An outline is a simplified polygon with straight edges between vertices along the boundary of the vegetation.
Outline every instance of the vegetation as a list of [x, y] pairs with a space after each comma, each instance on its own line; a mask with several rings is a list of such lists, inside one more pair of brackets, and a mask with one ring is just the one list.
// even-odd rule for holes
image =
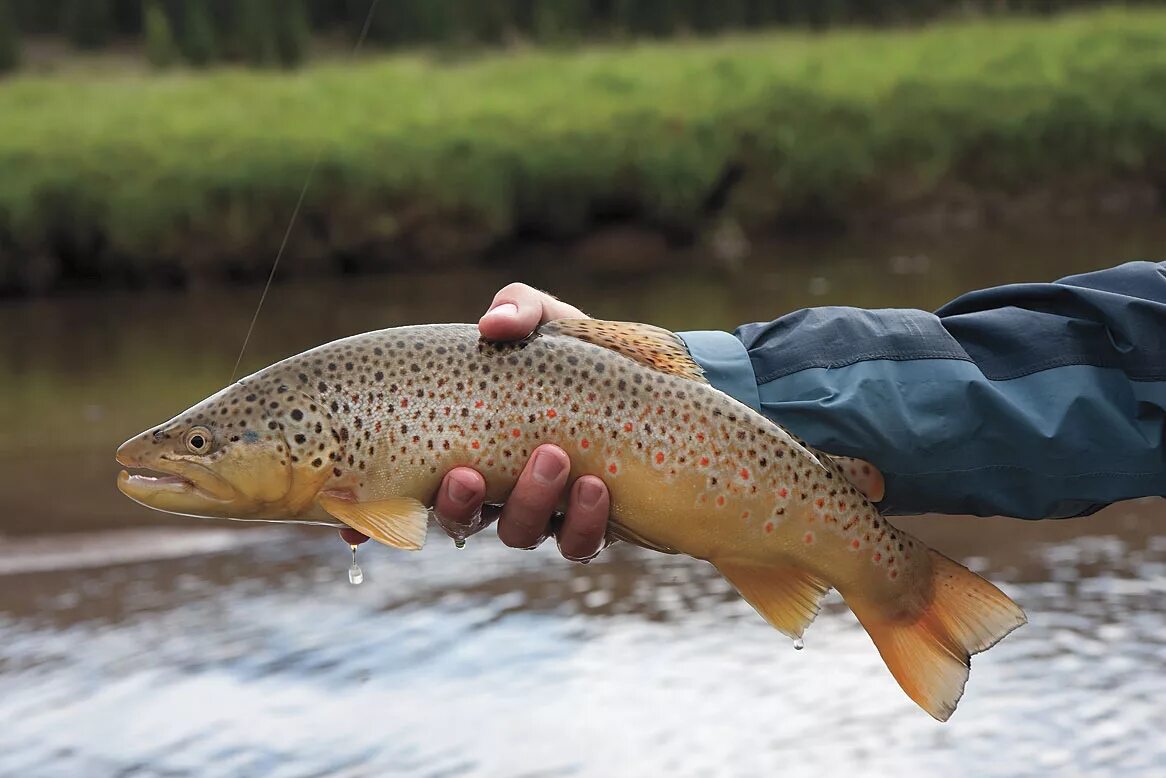
[[181, 47], [188, 62], [197, 67], [201, 67], [211, 64], [217, 57], [216, 33], [211, 21], [209, 9], [205, 0], [185, 0], [185, 13], [181, 36]]
[[1019, 190], [1067, 180], [1086, 187], [1096, 180], [1166, 181], [1166, 12], [1111, 12], [1068, 15], [1051, 21], [1003, 20], [933, 26], [921, 31], [790, 33], [560, 51], [535, 50], [452, 62], [417, 54], [325, 65], [291, 74], [223, 70], [150, 76], [16, 77], [0, 83], [0, 284], [20, 287], [92, 279], [181, 279], [196, 274], [260, 276], [267, 269], [314, 158], [321, 159], [281, 273], [323, 272], [474, 256], [518, 235], [570, 240], [611, 219], [634, 221], [675, 237], [693, 236], [714, 216], [732, 216], [748, 230], [769, 231], [796, 223], [844, 223], [858, 207], [926, 196], [946, 188]]
[[[520, 40], [552, 42], [714, 34], [773, 26], [822, 28], [844, 24], [899, 24], [945, 17], [1017, 12], [1035, 14], [1089, 6], [1152, 3], [1156, 0], [717, 0], [422, 0], [380, 0], [368, 37], [372, 45], [488, 45]], [[201, 65], [207, 51], [254, 65], [298, 64], [307, 50], [300, 42], [312, 33], [356, 35], [363, 25], [372, 0], [159, 0], [171, 21], [197, 17], [195, 44], [185, 44]], [[32, 34], [65, 34], [83, 48], [101, 47], [115, 39], [121, 42], [148, 37], [142, 6], [156, 0], [7, 0], [14, 5], [19, 30]], [[240, 20], [251, 26], [239, 41], [259, 47], [204, 46], [207, 39], [223, 42], [234, 40]], [[210, 29], [202, 29], [204, 17]]]
[[10, 4], [10, 0], [0, 0], [0, 74], [16, 68], [20, 62], [20, 42], [16, 32], [12, 10]]
[[113, 23], [108, 0], [68, 0], [64, 10], [63, 21], [68, 38], [76, 47], [84, 49], [95, 49], [105, 46], [110, 42], [113, 30]]
[[306, 57], [311, 35], [306, 6], [303, 0], [284, 0], [280, 5], [280, 12], [275, 14], [272, 25], [277, 59], [284, 67], [292, 67], [300, 65]]
[[159, 68], [165, 68], [171, 66], [178, 58], [179, 52], [173, 34], [172, 28], [164, 8], [154, 0], [147, 0], [143, 6], [143, 22], [147, 57], [152, 66]]

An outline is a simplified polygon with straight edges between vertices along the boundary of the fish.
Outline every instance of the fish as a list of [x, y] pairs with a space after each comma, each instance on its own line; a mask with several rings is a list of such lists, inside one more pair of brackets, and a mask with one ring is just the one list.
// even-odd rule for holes
[[172, 419], [126, 440], [115, 456], [124, 467], [162, 474], [119, 472], [118, 487], [129, 498], [154, 509], [191, 516], [340, 523], [396, 549], [419, 550], [425, 542], [431, 506], [444, 473], [456, 466], [474, 467], [486, 478], [488, 503], [504, 503], [531, 452], [544, 442], [561, 446], [571, 458], [571, 481], [587, 473], [602, 478], [611, 493], [608, 537], [660, 552], [708, 560], [769, 624], [799, 642], [829, 589], [835, 588], [866, 630], [889, 670], [909, 698], [940, 722], [949, 719], [964, 691], [972, 654], [986, 650], [1027, 620], [1022, 609], [993, 584], [887, 522], [873, 503], [883, 497], [883, 476], [870, 464], [817, 451], [773, 421], [711, 386], [677, 334], [646, 324], [570, 318], [545, 323], [520, 342], [486, 342], [473, 324], [429, 324], [385, 329], [340, 339], [275, 363], [226, 387]]

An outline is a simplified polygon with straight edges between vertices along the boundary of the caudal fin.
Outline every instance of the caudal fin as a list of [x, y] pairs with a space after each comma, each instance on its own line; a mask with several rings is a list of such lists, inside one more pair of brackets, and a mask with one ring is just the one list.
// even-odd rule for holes
[[944, 722], [952, 715], [961, 696], [969, 673], [970, 655], [987, 649], [1027, 621], [1023, 611], [999, 589], [963, 566], [932, 550], [932, 601], [910, 621], [892, 619], [873, 606], [865, 606], [859, 601], [851, 603], [856, 615], [870, 635], [888, 668], [909, 697], [936, 719]]

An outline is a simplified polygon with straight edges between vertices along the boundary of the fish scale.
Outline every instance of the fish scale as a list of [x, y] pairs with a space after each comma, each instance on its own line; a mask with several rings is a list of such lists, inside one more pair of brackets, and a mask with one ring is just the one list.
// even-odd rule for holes
[[775, 423], [709, 385], [677, 336], [647, 325], [572, 319], [545, 325], [522, 342], [494, 343], [481, 340], [474, 325], [424, 325], [384, 330], [346, 338], [289, 358], [238, 382], [160, 427], [127, 442], [118, 453], [124, 463], [178, 475], [186, 483], [151, 484], [151, 479], [123, 474], [120, 482], [127, 495], [158, 509], [202, 515], [336, 519], [394, 547], [420, 549], [432, 500], [445, 473], [455, 466], [472, 466], [484, 475], [489, 502], [505, 502], [533, 450], [547, 442], [563, 447], [572, 462], [571, 480], [588, 473], [604, 480], [611, 494], [610, 535], [652, 549], [709, 560], [774, 627], [799, 640], [828, 588], [836, 587], [858, 616], [906, 693], [935, 717], [946, 720], [963, 690], [970, 654], [986, 648], [1024, 620], [1020, 609], [991, 584], [888, 524], [866, 496], [881, 497], [881, 476], [871, 477], [869, 465], [816, 452]]

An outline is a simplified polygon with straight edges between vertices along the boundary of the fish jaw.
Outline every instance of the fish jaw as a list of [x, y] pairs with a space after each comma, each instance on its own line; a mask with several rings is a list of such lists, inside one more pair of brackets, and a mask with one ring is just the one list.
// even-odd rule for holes
[[167, 512], [199, 516], [221, 516], [235, 508], [239, 493], [230, 483], [209, 469], [197, 463], [167, 456], [147, 456], [139, 437], [135, 436], [121, 445], [116, 454], [117, 462], [128, 468], [147, 468], [162, 475], [131, 474], [127, 469], [119, 473], [117, 484], [120, 491], [135, 502], [147, 507]]
[[135, 474], [122, 470], [119, 474], [117, 484], [120, 491], [134, 501], [146, 507], [170, 513], [203, 517], [218, 517], [229, 511], [232, 500], [219, 498], [201, 489], [193, 482], [179, 475], [165, 475], [157, 477]]

